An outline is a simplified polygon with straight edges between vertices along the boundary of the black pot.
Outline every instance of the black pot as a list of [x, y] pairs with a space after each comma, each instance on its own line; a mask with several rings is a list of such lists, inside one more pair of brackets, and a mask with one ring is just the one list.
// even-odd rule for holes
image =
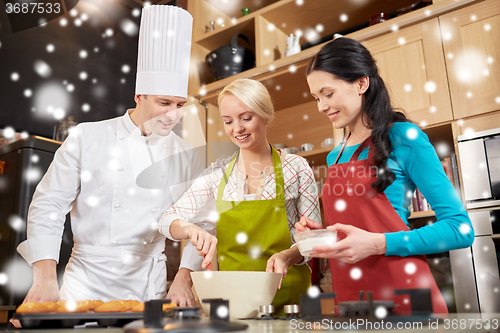
[[237, 43], [238, 38], [244, 39], [250, 47], [250, 42], [246, 36], [240, 33], [232, 37], [231, 41], [231, 45], [225, 45], [211, 52], [207, 55], [206, 60], [210, 66], [215, 80], [219, 80], [239, 73], [254, 67], [255, 59], [254, 53], [249, 49], [239, 45]]

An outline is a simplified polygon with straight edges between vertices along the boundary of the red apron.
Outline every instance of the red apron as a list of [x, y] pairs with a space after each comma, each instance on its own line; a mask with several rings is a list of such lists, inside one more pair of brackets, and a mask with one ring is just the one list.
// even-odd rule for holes
[[[371, 138], [367, 138], [357, 149], [348, 163], [337, 164], [343, 150], [339, 154], [334, 164], [329, 167], [327, 180], [323, 189], [322, 194], [325, 217], [327, 226], [337, 223], [345, 223], [370, 232], [381, 233], [397, 232], [410, 230], [394, 209], [384, 193], [377, 193], [371, 185], [374, 181], [377, 174], [373, 158], [374, 148], [370, 146], [368, 160], [358, 160], [359, 155], [365, 148], [371, 144]], [[394, 295], [394, 290], [401, 289], [431, 289], [433, 313], [449, 313], [446, 304], [428, 266], [426, 256], [422, 255], [403, 257], [395, 256], [375, 255], [364, 259], [354, 264], [349, 264], [336, 260], [330, 260], [333, 290], [339, 302], [359, 300], [359, 291], [372, 291], [374, 300], [393, 300], [396, 305], [393, 312], [401, 314], [408, 314], [411, 310], [409, 295]], [[345, 238], [345, 235], [340, 235], [339, 239]]]

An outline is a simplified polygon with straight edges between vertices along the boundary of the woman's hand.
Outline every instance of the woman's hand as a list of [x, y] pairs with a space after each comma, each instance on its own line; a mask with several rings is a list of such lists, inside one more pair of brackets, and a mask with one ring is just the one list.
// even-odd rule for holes
[[326, 229], [333, 230], [346, 234], [345, 238], [332, 245], [312, 247], [313, 252], [309, 255], [312, 257], [335, 259], [347, 263], [352, 264], [373, 255], [382, 255], [386, 253], [386, 239], [384, 234], [380, 233], [374, 233], [363, 230], [353, 226], [338, 223]]
[[295, 226], [296, 232], [300, 232], [305, 231], [317, 229], [324, 229], [323, 225], [319, 222], [313, 220], [308, 217], [304, 216], [303, 215], [299, 221], [295, 223]]
[[202, 268], [207, 268], [211, 262], [216, 250], [217, 238], [211, 234], [199, 227], [193, 224], [189, 225], [191, 226], [186, 226], [186, 234], [191, 241], [191, 243], [197, 250], [199, 255], [204, 257], [202, 264]]
[[278, 288], [279, 290], [281, 287], [281, 283], [283, 279], [287, 276], [288, 268], [293, 265], [302, 261], [303, 258], [299, 251], [297, 245], [290, 248], [274, 254], [268, 259], [266, 268], [266, 272], [276, 272], [282, 274]]
[[196, 225], [182, 220], [178, 219], [174, 220], [170, 226], [170, 233], [173, 238], [178, 240], [185, 239], [190, 239], [192, 244], [197, 250], [199, 255], [204, 257], [202, 264], [202, 268], [206, 268], [210, 264], [216, 250], [217, 238], [208, 232]]

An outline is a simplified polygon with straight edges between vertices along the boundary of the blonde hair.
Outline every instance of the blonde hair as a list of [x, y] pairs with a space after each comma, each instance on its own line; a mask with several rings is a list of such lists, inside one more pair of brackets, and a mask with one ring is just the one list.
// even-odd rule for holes
[[264, 119], [268, 121], [268, 124], [272, 122], [275, 116], [274, 109], [270, 95], [265, 86], [260, 82], [250, 79], [238, 79], [226, 86], [220, 93], [218, 97], [218, 104], [220, 108], [222, 99], [228, 94], [232, 94], [240, 100], [253, 111]]

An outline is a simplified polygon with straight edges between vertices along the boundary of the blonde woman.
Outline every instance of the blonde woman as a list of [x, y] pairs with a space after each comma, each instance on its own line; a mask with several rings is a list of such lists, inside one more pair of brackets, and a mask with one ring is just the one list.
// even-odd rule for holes
[[175, 240], [186, 238], [183, 229], [189, 226], [189, 222], [210, 199], [215, 199], [218, 216], [216, 226], [218, 262], [220, 270], [259, 271], [273, 271], [282, 273], [283, 278], [273, 303], [278, 313], [282, 310], [282, 305], [299, 303], [299, 294], [307, 292], [311, 276], [310, 269], [294, 244], [295, 224], [303, 217], [319, 220], [320, 216], [317, 193], [313, 172], [304, 158], [275, 149], [268, 141], [266, 131], [274, 116], [274, 110], [268, 90], [259, 82], [248, 79], [240, 79], [233, 82], [224, 88], [218, 98], [218, 102], [226, 134], [240, 149], [227, 159], [218, 160], [210, 166], [177, 203], [164, 213], [160, 222], [160, 230], [168, 237]]

